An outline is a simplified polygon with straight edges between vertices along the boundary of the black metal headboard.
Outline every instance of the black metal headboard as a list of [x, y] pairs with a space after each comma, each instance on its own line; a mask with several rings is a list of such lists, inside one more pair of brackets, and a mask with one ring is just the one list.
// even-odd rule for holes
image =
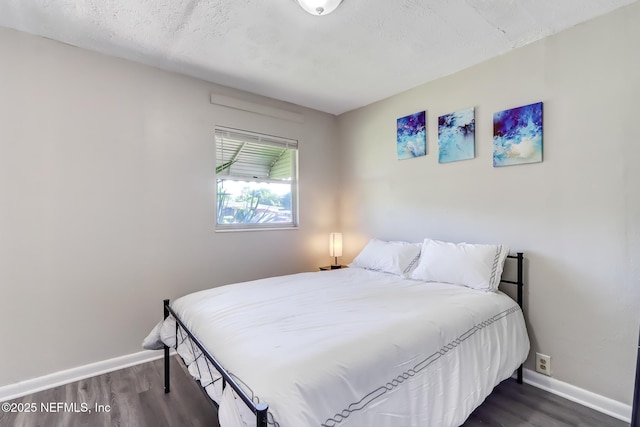
[[501, 283], [505, 283], [512, 284], [517, 286], [517, 297], [516, 301], [523, 310], [523, 289], [524, 285], [523, 278], [523, 272], [524, 256], [522, 252], [517, 252], [516, 255], [508, 255], [507, 258], [516, 259], [517, 261], [517, 278], [515, 281], [511, 280], [501, 279]]
[[[523, 289], [524, 285], [523, 276], [524, 256], [522, 252], [517, 252], [516, 255], [508, 255], [507, 259], [508, 258], [517, 260], [517, 277], [515, 281], [511, 280], [501, 279], [501, 283], [504, 283], [516, 285], [517, 289], [517, 296], [516, 301], [524, 314], [523, 303]], [[517, 382], [522, 385], [523, 379], [523, 365], [520, 365], [517, 370]]]

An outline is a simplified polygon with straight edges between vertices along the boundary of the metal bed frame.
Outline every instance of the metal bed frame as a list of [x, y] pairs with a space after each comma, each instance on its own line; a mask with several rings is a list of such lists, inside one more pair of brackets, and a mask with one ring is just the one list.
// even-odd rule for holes
[[[237, 395], [256, 416], [256, 427], [268, 427], [268, 404], [263, 402], [255, 403], [197, 338], [191, 332], [171, 308], [169, 299], [165, 299], [163, 303], [164, 320], [170, 315], [174, 317], [176, 321], [176, 347], [177, 343], [178, 328], [182, 328], [189, 338], [199, 349], [202, 353], [221, 375], [222, 379], [222, 388], [225, 389], [227, 385], [231, 387]], [[523, 312], [523, 291], [524, 283], [523, 278], [524, 256], [522, 252], [517, 252], [516, 255], [508, 255], [508, 258], [517, 260], [517, 276], [516, 280], [509, 280], [501, 279], [501, 283], [512, 284], [517, 286], [517, 294], [516, 301]], [[170, 393], [170, 348], [164, 344], [164, 393]], [[520, 365], [516, 372], [516, 379], [518, 384], [522, 384], [523, 380], [523, 365]], [[210, 398], [207, 392], [200, 382], [196, 380], [201, 390], [213, 404], [217, 407], [217, 403]]]

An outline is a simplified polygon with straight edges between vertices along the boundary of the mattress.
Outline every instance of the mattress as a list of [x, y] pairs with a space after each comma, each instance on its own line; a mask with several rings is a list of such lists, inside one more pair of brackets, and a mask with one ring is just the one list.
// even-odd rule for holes
[[[374, 426], [378, 427], [433, 426], [459, 426], [499, 383], [510, 376], [527, 357], [530, 346], [522, 313], [518, 305], [505, 294], [479, 291], [460, 286], [404, 279], [398, 276], [355, 268], [283, 276], [218, 287], [184, 296], [170, 304], [181, 320], [238, 382], [255, 402], [269, 403], [268, 424], [275, 427], [317, 426], [322, 427]], [[219, 376], [184, 334], [179, 332], [177, 349], [190, 371], [219, 405], [220, 427], [255, 426], [255, 417], [229, 387], [223, 390]], [[167, 319], [163, 327], [163, 339], [167, 345], [174, 346], [175, 321]]]

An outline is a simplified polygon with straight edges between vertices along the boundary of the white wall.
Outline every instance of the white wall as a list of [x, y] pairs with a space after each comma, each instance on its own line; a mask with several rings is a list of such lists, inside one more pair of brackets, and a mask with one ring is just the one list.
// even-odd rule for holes
[[[328, 262], [328, 234], [335, 230], [337, 210], [335, 148], [335, 117], [266, 99], [6, 29], [0, 28], [0, 314], [3, 333], [0, 348], [0, 386], [142, 350], [139, 343], [162, 315], [161, 300], [224, 283], [315, 269]], [[214, 233], [214, 126], [218, 124], [299, 139], [301, 225], [298, 230], [233, 233]], [[303, 125], [212, 105], [208, 99], [212, 91], [246, 100], [304, 113]]]
[[[640, 96], [640, 4], [636, 4], [466, 70], [339, 117], [338, 129], [342, 147], [341, 227], [345, 235], [346, 262], [372, 237], [418, 241], [425, 237], [456, 241], [505, 243], [527, 254], [526, 313], [534, 352], [538, 351], [552, 356], [552, 373], [555, 378], [627, 404], [631, 403], [640, 310], [640, 149], [637, 121]], [[492, 168], [492, 116], [494, 112], [539, 101], [544, 101], [544, 163], [498, 168]], [[476, 159], [440, 165], [437, 159], [437, 116], [472, 106], [476, 107]], [[398, 162], [396, 155], [396, 118], [426, 109], [428, 113], [428, 156]]]

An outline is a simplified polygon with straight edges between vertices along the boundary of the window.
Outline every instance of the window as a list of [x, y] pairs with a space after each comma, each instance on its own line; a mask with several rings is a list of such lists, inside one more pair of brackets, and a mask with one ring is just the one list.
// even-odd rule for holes
[[216, 126], [215, 134], [216, 152], [216, 175], [217, 213], [216, 228], [220, 230], [275, 228], [291, 228], [297, 226], [297, 141], [283, 138]]

